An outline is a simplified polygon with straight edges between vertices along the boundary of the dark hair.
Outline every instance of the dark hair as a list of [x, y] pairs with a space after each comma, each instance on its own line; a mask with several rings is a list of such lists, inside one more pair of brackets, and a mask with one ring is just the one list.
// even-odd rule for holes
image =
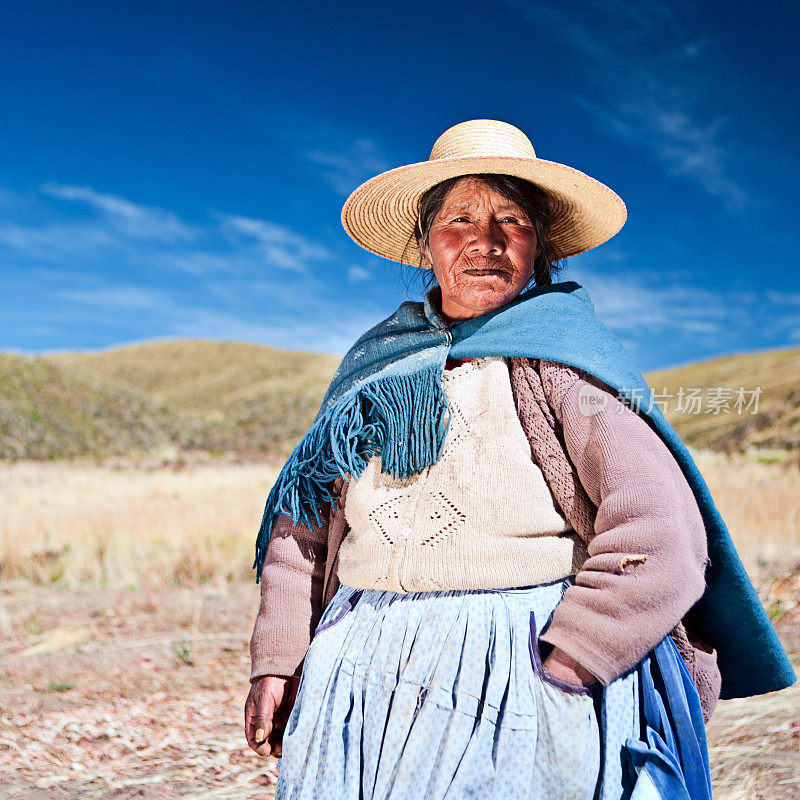
[[437, 184], [424, 192], [419, 201], [418, 217], [413, 234], [420, 252], [427, 246], [430, 229], [434, 219], [450, 189], [463, 178], [472, 178], [481, 182], [521, 207], [534, 225], [538, 240], [543, 248], [534, 263], [533, 277], [536, 285], [551, 285], [551, 274], [563, 266], [558, 262], [558, 255], [547, 236], [555, 221], [555, 213], [549, 195], [537, 185], [518, 177], [502, 174], [482, 174], [484, 173], [452, 177]]

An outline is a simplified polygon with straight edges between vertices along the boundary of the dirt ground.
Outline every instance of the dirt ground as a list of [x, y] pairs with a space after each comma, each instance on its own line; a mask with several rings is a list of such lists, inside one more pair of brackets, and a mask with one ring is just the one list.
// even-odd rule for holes
[[[273, 796], [275, 760], [258, 758], [245, 744], [242, 722], [249, 672], [248, 640], [256, 611], [258, 588], [255, 583], [150, 590], [136, 587], [63, 589], [20, 583], [0, 583], [0, 796], [32, 800], [115, 798], [261, 798]], [[800, 689], [794, 688], [772, 695], [720, 703], [709, 729], [713, 774], [717, 800], [763, 799], [790, 800], [800, 796]], [[800, 618], [793, 600], [785, 603], [775, 623], [789, 651], [800, 656]], [[779, 590], [796, 597], [797, 581]]]

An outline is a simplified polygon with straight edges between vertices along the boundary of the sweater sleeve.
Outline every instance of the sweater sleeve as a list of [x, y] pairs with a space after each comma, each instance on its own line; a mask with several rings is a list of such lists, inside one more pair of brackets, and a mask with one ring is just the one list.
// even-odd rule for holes
[[562, 429], [567, 452], [589, 497], [597, 507], [593, 538], [588, 543], [588, 557], [575, 577], [575, 585], [568, 588], [541, 640], [562, 649], [606, 685], [632, 667], [673, 629], [704, 592], [707, 548], [705, 527], [693, 493], [681, 469], [660, 436], [645, 419], [620, 400], [612, 389], [586, 372], [554, 362], [541, 361], [542, 382]]
[[251, 664], [250, 682], [263, 675], [300, 676], [305, 656], [322, 613], [322, 594], [327, 552], [327, 535], [330, 522], [330, 505], [326, 504], [321, 510], [322, 525], [313, 530], [302, 523], [294, 525], [290, 516], [278, 516], [274, 524], [260, 578], [260, 605], [250, 642]]

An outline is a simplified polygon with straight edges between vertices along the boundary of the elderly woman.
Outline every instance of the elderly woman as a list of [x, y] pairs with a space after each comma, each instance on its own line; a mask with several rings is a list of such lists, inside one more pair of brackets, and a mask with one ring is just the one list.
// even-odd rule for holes
[[251, 643], [251, 688], [244, 712], [247, 740], [256, 753], [281, 755], [277, 798], [532, 798], [711, 797], [704, 727], [718, 696], [742, 696], [789, 686], [794, 674], [745, 574], [706, 486], [681, 440], [650, 400], [647, 386], [619, 343], [596, 318], [586, 290], [572, 282], [552, 283], [553, 261], [597, 247], [622, 228], [626, 207], [613, 191], [571, 167], [538, 159], [523, 132], [503, 122], [477, 120], [454, 126], [438, 139], [429, 160], [382, 173], [357, 189], [344, 205], [343, 224], [353, 240], [377, 255], [431, 269], [436, 280], [422, 302], [409, 302], [359, 339], [341, 363], [312, 427], [287, 461], [267, 501], [255, 558], [263, 596]]

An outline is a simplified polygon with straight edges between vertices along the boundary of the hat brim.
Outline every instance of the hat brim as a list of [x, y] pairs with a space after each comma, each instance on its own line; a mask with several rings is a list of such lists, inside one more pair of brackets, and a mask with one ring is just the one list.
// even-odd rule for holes
[[613, 190], [582, 172], [566, 165], [537, 158], [498, 156], [464, 156], [421, 162], [402, 166], [382, 173], [365, 182], [352, 193], [343, 206], [341, 220], [348, 235], [367, 251], [396, 262], [419, 267], [429, 266], [422, 258], [413, 235], [421, 195], [436, 184], [451, 177], [482, 173], [511, 175], [534, 183], [548, 193], [554, 208], [555, 220], [548, 237], [557, 258], [566, 258], [589, 250], [608, 240], [622, 228], [627, 216], [625, 204]]

